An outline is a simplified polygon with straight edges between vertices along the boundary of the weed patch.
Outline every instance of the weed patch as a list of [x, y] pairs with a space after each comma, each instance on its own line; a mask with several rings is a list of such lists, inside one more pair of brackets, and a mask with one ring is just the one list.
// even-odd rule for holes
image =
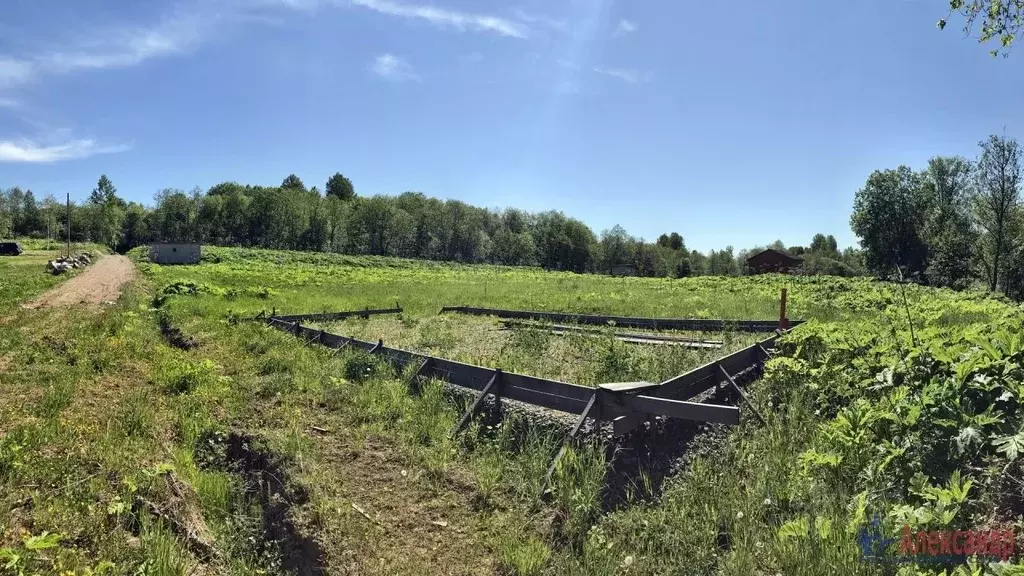
[[124, 396], [115, 410], [114, 415], [110, 421], [110, 427], [119, 435], [126, 438], [136, 438], [148, 436], [152, 433], [154, 423], [153, 402], [153, 396], [147, 389], [138, 389]]
[[211, 385], [219, 380], [217, 367], [210, 359], [194, 362], [173, 357], [168, 361], [163, 363], [158, 373], [158, 383], [162, 390], [169, 394], [184, 394], [192, 392], [202, 387]]

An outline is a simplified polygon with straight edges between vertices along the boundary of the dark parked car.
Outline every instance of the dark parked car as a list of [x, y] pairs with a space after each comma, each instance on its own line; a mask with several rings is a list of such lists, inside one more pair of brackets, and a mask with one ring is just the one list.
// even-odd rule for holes
[[0, 256], [17, 256], [21, 254], [23, 250], [19, 243], [15, 242], [0, 242]]

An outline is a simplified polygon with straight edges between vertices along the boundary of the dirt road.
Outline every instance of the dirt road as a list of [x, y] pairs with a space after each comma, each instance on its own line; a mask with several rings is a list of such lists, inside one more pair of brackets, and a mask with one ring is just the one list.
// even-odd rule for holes
[[120, 297], [121, 287], [135, 277], [136, 269], [133, 263], [128, 257], [121, 255], [102, 256], [94, 265], [88, 267], [77, 276], [49, 290], [23, 307], [33, 309], [70, 306], [80, 304], [97, 304], [116, 301]]

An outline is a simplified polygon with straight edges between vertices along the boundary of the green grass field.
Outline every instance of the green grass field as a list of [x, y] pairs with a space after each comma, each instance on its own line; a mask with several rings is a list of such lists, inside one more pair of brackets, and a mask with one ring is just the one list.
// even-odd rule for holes
[[[876, 515], [890, 536], [903, 528], [1019, 528], [1024, 509], [1020, 467], [1024, 344], [1020, 307], [985, 295], [907, 286], [905, 298], [898, 286], [861, 279], [771, 276], [669, 280], [600, 277], [509, 268], [240, 249], [206, 248], [200, 265], [167, 267], [147, 263], [142, 250], [133, 253], [143, 273], [114, 307], [27, 311], [17, 306], [55, 283], [32, 258], [0, 263], [0, 574], [316, 574], [883, 574], [974, 570], [953, 564], [883, 565], [862, 561], [857, 539], [860, 528]], [[763, 426], [747, 416], [718, 443], [706, 443], [655, 493], [641, 474], [627, 504], [608, 511], [601, 503], [607, 465], [622, 457], [587, 445], [571, 451], [555, 475], [552, 501], [539, 502], [540, 482], [561, 434], [513, 414], [496, 426], [477, 425], [455, 440], [448, 435], [460, 412], [437, 382], [411, 396], [402, 375], [358, 352], [333, 353], [242, 318], [273, 309], [289, 313], [403, 306], [403, 315], [325, 325], [333, 331], [510, 370], [578, 383], [663, 379], [754, 341], [756, 336], [726, 333], [723, 351], [667, 350], [599, 339], [498, 330], [494, 319], [436, 314], [445, 305], [675, 317], [777, 319], [779, 290], [789, 288], [790, 317], [810, 320], [789, 336], [750, 393], [769, 421]], [[198, 339], [198, 348], [180, 351], [161, 338], [160, 321]]]

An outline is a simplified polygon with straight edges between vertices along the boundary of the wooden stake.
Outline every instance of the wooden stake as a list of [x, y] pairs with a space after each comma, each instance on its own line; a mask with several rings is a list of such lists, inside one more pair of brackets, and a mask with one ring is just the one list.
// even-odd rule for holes
[[742, 400], [748, 405], [763, 425], [766, 424], [766, 421], [739, 386], [737, 384], [728, 372], [719, 364], [719, 368], [721, 372], [739, 395]]
[[500, 402], [500, 390], [502, 375], [501, 369], [496, 369], [494, 374], [479, 394], [472, 405], [467, 409], [451, 432], [451, 437], [454, 438], [461, 430], [467, 426], [472, 419], [478, 412], [483, 403], [484, 398], [493, 391], [496, 398]]
[[564, 455], [567, 448], [568, 443], [576, 438], [588, 417], [600, 418], [598, 414], [600, 409], [599, 396], [599, 392], [595, 391], [594, 395], [589, 400], [584, 410], [580, 415], [577, 421], [558, 451], [551, 463], [546, 473], [542, 486], [542, 497], [549, 492], [549, 486], [557, 465]]

